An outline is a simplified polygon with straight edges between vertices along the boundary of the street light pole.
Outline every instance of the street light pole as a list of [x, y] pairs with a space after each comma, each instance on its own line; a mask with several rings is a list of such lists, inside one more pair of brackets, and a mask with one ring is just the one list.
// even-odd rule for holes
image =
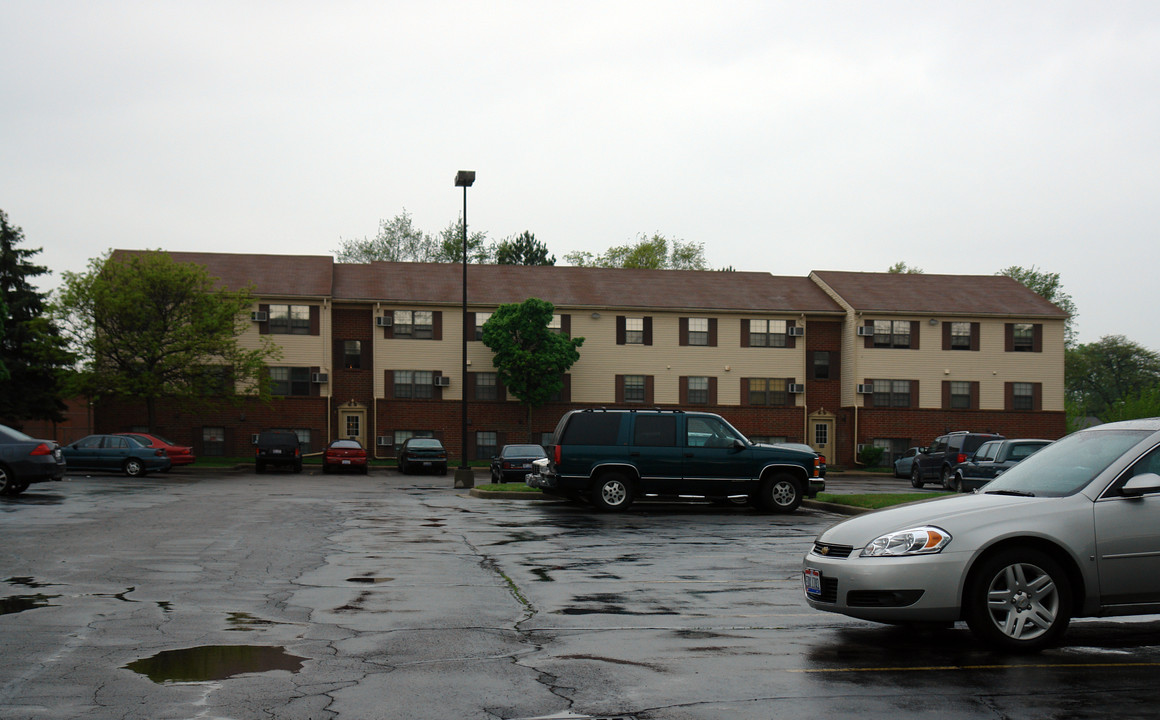
[[474, 475], [468, 464], [468, 452], [467, 385], [466, 381], [468, 364], [467, 350], [468, 332], [474, 328], [467, 328], [467, 272], [468, 250], [467, 219], [467, 188], [472, 186], [476, 175], [475, 171], [457, 171], [454, 186], [463, 188], [463, 208], [462, 231], [463, 235], [462, 278], [462, 357], [460, 386], [461, 394], [461, 463], [455, 473], [454, 488], [474, 488]]

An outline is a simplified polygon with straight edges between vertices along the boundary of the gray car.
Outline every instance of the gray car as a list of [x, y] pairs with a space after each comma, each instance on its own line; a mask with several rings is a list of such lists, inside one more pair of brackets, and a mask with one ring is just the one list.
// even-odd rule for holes
[[1160, 604], [1160, 418], [1106, 424], [1072, 434], [1038, 451], [974, 494], [950, 496], [858, 516], [835, 525], [819, 535], [803, 562], [806, 601], [813, 608], [885, 623], [924, 622], [946, 624], [962, 620], [985, 642], [1009, 651], [1036, 651], [1058, 642], [1072, 617], [1158, 613]]
[[1012, 439], [986, 442], [965, 462], [953, 467], [951, 489], [957, 491], [968, 492], [982, 487], [1020, 462], [1052, 442], [1048, 440], [1036, 439]]

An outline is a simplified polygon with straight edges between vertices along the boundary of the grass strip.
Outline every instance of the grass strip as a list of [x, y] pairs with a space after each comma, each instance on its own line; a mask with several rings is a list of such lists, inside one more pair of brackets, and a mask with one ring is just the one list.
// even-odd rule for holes
[[913, 502], [938, 499], [956, 494], [948, 492], [928, 493], [878, 493], [856, 494], [833, 494], [824, 492], [817, 495], [817, 500], [824, 502], [870, 509], [878, 509]]

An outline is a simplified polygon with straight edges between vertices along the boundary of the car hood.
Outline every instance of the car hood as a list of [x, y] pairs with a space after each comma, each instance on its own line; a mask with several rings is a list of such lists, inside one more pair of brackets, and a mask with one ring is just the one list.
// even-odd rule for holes
[[1043, 520], [1062, 512], [1068, 512], [1075, 498], [1044, 497], [1038, 498], [991, 494], [975, 493], [912, 503], [853, 517], [829, 528], [818, 537], [820, 541], [859, 548], [883, 534], [923, 525], [936, 525], [954, 536], [1023, 519]]

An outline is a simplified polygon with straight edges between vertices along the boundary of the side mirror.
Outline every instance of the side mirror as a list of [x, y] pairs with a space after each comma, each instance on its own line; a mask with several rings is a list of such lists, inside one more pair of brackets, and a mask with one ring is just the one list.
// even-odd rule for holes
[[1128, 480], [1121, 490], [1122, 495], [1129, 497], [1139, 497], [1146, 494], [1160, 492], [1160, 476], [1155, 473], [1144, 473]]

